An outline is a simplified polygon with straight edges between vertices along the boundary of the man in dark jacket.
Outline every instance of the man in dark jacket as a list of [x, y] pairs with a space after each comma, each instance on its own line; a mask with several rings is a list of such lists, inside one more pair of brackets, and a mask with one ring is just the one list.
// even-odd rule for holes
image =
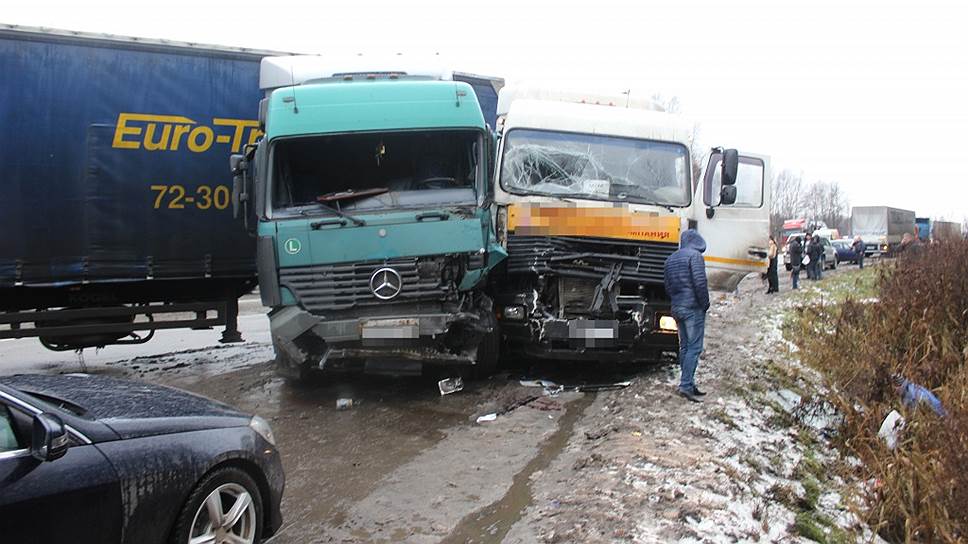
[[792, 289], [798, 289], [798, 286], [803, 255], [803, 249], [799, 237], [791, 237], [788, 250], [790, 258], [791, 269]]
[[822, 262], [824, 250], [819, 236], [813, 236], [807, 248], [807, 253], [810, 258], [809, 266], [813, 269], [812, 279], [817, 280], [822, 279], [823, 261]]
[[851, 247], [857, 257], [857, 261], [860, 269], [864, 269], [864, 261], [866, 246], [862, 239], [860, 235], [857, 235], [854, 240]]
[[678, 389], [679, 394], [694, 402], [700, 402], [699, 397], [705, 394], [695, 386], [694, 377], [700, 354], [703, 348], [705, 317], [710, 305], [704, 259], [702, 255], [706, 248], [705, 240], [694, 230], [686, 230], [681, 235], [680, 248], [670, 256], [666, 262], [664, 271], [665, 289], [671, 299], [673, 316], [677, 323], [680, 347], [679, 352], [679, 361], [681, 369], [681, 377]]

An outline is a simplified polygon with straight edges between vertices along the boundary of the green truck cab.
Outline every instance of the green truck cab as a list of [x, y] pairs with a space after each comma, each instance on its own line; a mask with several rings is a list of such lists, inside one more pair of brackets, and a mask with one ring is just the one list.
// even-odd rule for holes
[[267, 95], [259, 107], [266, 135], [244, 155], [232, 157], [237, 213], [257, 239], [259, 283], [263, 304], [271, 308], [269, 318], [278, 371], [287, 378], [302, 379], [314, 370], [343, 368], [400, 374], [421, 372], [425, 364], [468, 367], [484, 373], [496, 366], [499, 340], [491, 299], [482, 291], [488, 271], [507, 256], [496, 241], [491, 218], [490, 180], [494, 141], [472, 86], [437, 68], [395, 69], [396, 58], [378, 65], [379, 70], [345, 69], [315, 57], [270, 57], [263, 60], [260, 83]]

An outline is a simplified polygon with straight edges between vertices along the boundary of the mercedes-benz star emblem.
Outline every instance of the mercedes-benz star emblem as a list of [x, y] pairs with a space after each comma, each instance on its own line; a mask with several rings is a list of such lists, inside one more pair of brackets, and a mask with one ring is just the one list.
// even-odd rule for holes
[[391, 268], [381, 268], [374, 272], [369, 281], [369, 286], [374, 295], [381, 300], [389, 300], [397, 296], [402, 291], [402, 279], [399, 273], [395, 270]]

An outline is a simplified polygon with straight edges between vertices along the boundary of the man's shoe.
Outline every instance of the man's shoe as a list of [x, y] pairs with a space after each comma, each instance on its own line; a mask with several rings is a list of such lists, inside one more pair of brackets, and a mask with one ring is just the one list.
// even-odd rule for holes
[[690, 390], [677, 389], [678, 394], [683, 397], [692, 402], [699, 403], [703, 401], [698, 397]]
[[704, 396], [707, 394], [696, 387], [694, 386], [692, 390], [693, 395], [698, 396]]

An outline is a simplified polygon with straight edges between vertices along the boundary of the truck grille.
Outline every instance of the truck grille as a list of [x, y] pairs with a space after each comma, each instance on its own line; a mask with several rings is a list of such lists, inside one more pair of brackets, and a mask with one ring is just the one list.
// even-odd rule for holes
[[[453, 282], [442, 282], [442, 269], [446, 262], [444, 258], [409, 258], [375, 262], [353, 263], [284, 268], [280, 269], [280, 284], [290, 289], [301, 304], [310, 312], [334, 311], [369, 306], [446, 300], [456, 293], [456, 287]], [[374, 295], [370, 288], [370, 279], [375, 271], [385, 267], [395, 269], [401, 276], [401, 289], [398, 295], [389, 300], [382, 300]]]
[[649, 284], [664, 284], [664, 265], [667, 259], [679, 246], [674, 243], [633, 241], [598, 238], [570, 237], [521, 236], [512, 235], [508, 237], [508, 254], [507, 269], [509, 273], [556, 274], [562, 276], [600, 280], [617, 263], [622, 263], [621, 280]]

